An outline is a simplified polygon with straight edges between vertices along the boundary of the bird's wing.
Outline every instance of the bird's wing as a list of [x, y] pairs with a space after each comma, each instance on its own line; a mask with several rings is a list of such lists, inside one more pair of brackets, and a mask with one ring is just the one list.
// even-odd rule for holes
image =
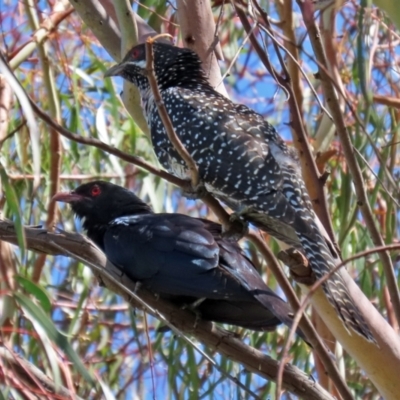
[[215, 223], [178, 214], [150, 214], [145, 216], [135, 216], [118, 218], [109, 228], [104, 238], [105, 250], [107, 258], [134, 280], [138, 280], [161, 296], [170, 295], [179, 297], [202, 298], [207, 299], [197, 307], [203, 318], [214, 321], [234, 324], [254, 329], [269, 330], [281, 322], [291, 326], [291, 310], [285, 302], [265, 285], [262, 279], [236, 242], [231, 242], [221, 238], [221, 226]]
[[[294, 151], [288, 148], [272, 126], [260, 115], [243, 105], [237, 105], [217, 93], [209, 102], [204, 103], [204, 97], [195, 91], [182, 88], [175, 88], [176, 93], [184, 100], [181, 112], [187, 116], [182, 123], [182, 118], [173, 124], [182, 141], [198, 166], [200, 175], [209, 190], [237, 211], [253, 207], [258, 210], [246, 216], [250, 221], [264, 229], [277, 238], [299, 248], [300, 243], [293, 227], [300, 229], [307, 235], [313, 236], [313, 231], [305, 220], [299, 217], [298, 209], [305, 210], [310, 216], [314, 217], [312, 206], [307, 194], [300, 185], [304, 185], [301, 176], [300, 167]], [[180, 158], [173, 148], [170, 152], [176, 159]]]
[[[233, 275], [219, 266], [219, 255], [220, 249], [213, 236], [202, 220], [193, 218], [178, 214], [151, 214], [143, 216], [135, 216], [119, 218], [111, 224], [104, 237], [105, 253], [110, 260], [134, 280], [140, 281], [157, 293], [180, 296], [203, 297], [216, 299], [237, 297], [238, 300], [252, 298]], [[235, 258], [232, 253], [231, 259]]]

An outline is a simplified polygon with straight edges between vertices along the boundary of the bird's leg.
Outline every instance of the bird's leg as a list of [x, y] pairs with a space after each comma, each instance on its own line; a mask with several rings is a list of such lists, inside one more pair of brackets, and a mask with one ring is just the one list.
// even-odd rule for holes
[[163, 325], [159, 326], [156, 330], [157, 333], [163, 333], [171, 331], [171, 328], [167, 325]]
[[134, 292], [136, 295], [142, 285], [142, 283], [138, 281], [136, 282], [135, 283]]
[[231, 214], [229, 220], [229, 224], [223, 226], [223, 231], [222, 235], [224, 239], [235, 241], [239, 240], [248, 233], [249, 228], [247, 221], [243, 217], [247, 212], [251, 212], [251, 208], [249, 207], [237, 212]]
[[190, 305], [191, 309], [197, 308], [198, 306], [206, 300], [206, 298], [201, 298], [197, 300]]
[[193, 328], [196, 328], [198, 321], [201, 320], [201, 316], [200, 312], [196, 309], [200, 304], [206, 300], [206, 298], [200, 298], [198, 299], [192, 303], [183, 305], [182, 308], [183, 309], [188, 309], [192, 311], [195, 315], [195, 320]]
[[200, 313], [193, 310], [195, 315], [195, 320], [193, 326], [194, 330], [197, 326], [198, 322], [199, 321], [201, 320], [201, 316]]
[[101, 287], [106, 287], [106, 285], [102, 278], [101, 277], [97, 277], [98, 285]]
[[192, 303], [189, 304], [185, 304], [180, 308], [184, 309], [188, 309], [194, 312], [195, 312], [195, 308], [197, 308], [200, 304], [206, 300], [206, 298], [200, 298], [198, 299]]
[[203, 183], [201, 182], [195, 187], [188, 181], [187, 185], [182, 189], [182, 193], [185, 198], [193, 200], [200, 199], [201, 199], [205, 197], [208, 193]]
[[250, 206], [245, 206], [239, 211], [237, 211], [233, 213], [230, 215], [230, 219], [232, 222], [237, 220], [241, 221], [245, 221], [248, 214], [251, 214], [258, 213], [258, 212], [254, 207]]

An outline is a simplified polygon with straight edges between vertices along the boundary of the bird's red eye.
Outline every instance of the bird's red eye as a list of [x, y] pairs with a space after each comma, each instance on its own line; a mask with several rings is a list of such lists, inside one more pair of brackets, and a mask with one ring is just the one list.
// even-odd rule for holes
[[138, 59], [140, 56], [141, 52], [139, 48], [136, 48], [132, 49], [132, 58], [134, 59]]
[[98, 185], [94, 185], [91, 190], [91, 195], [94, 196], [98, 196], [101, 192], [101, 190], [99, 186]]

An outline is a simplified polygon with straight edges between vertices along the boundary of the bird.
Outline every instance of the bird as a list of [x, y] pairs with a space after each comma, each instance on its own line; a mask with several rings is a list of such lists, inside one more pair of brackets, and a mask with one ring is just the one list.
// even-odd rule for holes
[[[195, 218], [181, 214], [165, 213], [154, 213], [150, 207], [132, 192], [120, 186], [104, 181], [93, 181], [81, 185], [71, 192], [59, 192], [53, 197], [53, 201], [69, 203], [76, 216], [83, 220], [83, 226], [88, 236], [105, 254], [107, 259], [131, 279], [159, 296], [180, 306], [187, 306], [205, 320], [234, 325], [257, 331], [272, 331], [281, 323], [292, 326], [293, 314], [288, 304], [267, 286], [248, 257], [244, 253], [237, 242], [222, 237], [222, 225], [205, 219]], [[298, 334], [304, 338], [303, 332], [297, 330]]]
[[[198, 167], [200, 181], [207, 191], [226, 204], [235, 212], [234, 217], [247, 221], [281, 241], [302, 251], [305, 255], [316, 278], [320, 279], [335, 268], [338, 257], [333, 247], [324, 236], [322, 225], [314, 211], [301, 174], [298, 156], [295, 149], [287, 146], [274, 127], [259, 114], [242, 104], [236, 104], [216, 91], [209, 83], [200, 59], [194, 51], [169, 44], [153, 42], [154, 73], [163, 103], [168, 113], [177, 136]], [[170, 141], [158, 111], [158, 107], [149, 83], [146, 65], [146, 44], [139, 44], [131, 49], [120, 63], [106, 71], [105, 77], [120, 76], [138, 87], [154, 150], [162, 166], [179, 178], [190, 180], [191, 172]], [[348, 333], [355, 332], [371, 342], [376, 342], [364, 317], [352, 298], [339, 272], [334, 272], [322, 286], [326, 297], [342, 321]]]

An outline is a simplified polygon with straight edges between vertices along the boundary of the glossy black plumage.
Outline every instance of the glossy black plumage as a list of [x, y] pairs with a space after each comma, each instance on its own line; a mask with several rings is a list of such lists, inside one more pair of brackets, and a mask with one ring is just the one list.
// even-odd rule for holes
[[[315, 275], [319, 280], [336, 267], [334, 248], [325, 239], [319, 220], [315, 214], [301, 175], [301, 169], [295, 151], [287, 147], [274, 128], [259, 114], [243, 105], [234, 104], [210, 86], [202, 69], [200, 59], [193, 51], [162, 43], [154, 43], [154, 70], [161, 96], [174, 128], [182, 143], [198, 166], [201, 181], [212, 194], [226, 203], [244, 218], [278, 239], [298, 248], [304, 252]], [[147, 79], [145, 45], [141, 44], [132, 48], [121, 63], [107, 71], [106, 76], [121, 76], [136, 85], [140, 89], [143, 107], [151, 133], [152, 142], [158, 158], [164, 167], [180, 178], [190, 179], [189, 171], [170, 141], [162, 122]], [[323, 285], [324, 292], [348, 331], [353, 330], [368, 340], [374, 342], [374, 338], [363, 316], [354, 302], [339, 272], [335, 272]]]
[[133, 280], [141, 282], [145, 287], [165, 298], [180, 304], [191, 304], [200, 299], [205, 299], [195, 307], [203, 319], [236, 325], [256, 330], [270, 330], [282, 322], [290, 326], [292, 320], [290, 308], [284, 301], [267, 287], [248, 258], [243, 253], [237, 243], [226, 240], [221, 237], [221, 226], [213, 222], [178, 214], [154, 214], [150, 208], [131, 192], [121, 187], [101, 181], [97, 181], [82, 185], [70, 193], [59, 193], [53, 199], [70, 203], [77, 216], [83, 219], [83, 226], [87, 231], [88, 236], [104, 251], [108, 259], [125, 273]]

